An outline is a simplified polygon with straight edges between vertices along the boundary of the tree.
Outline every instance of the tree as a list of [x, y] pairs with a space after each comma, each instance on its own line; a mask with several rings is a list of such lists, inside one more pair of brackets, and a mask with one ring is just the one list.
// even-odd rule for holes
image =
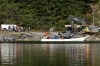
[[[0, 23], [12, 23], [17, 24], [19, 25], [28, 27], [29, 26], [33, 28], [34, 29], [42, 30], [46, 30], [50, 28], [51, 27], [55, 26], [57, 29], [58, 30], [64, 29], [63, 28], [65, 24], [65, 23], [69, 24], [69, 22], [67, 22], [67, 19], [69, 15], [74, 15], [80, 17], [84, 17], [87, 12], [89, 12], [90, 8], [89, 10], [89, 6], [87, 6], [87, 2], [90, 2], [90, 0], [89, 1], [85, 0], [0, 0], [1, 5], [0, 6]], [[60, 28], [62, 29], [59, 29]]]
[[3, 5], [0, 5], [0, 13], [1, 17], [0, 15], [1, 20], [0, 18], [1, 22], [5, 23], [9, 23], [16, 24], [16, 19], [17, 21], [19, 16], [18, 13], [18, 5], [20, 4], [16, 3], [12, 3], [14, 2], [9, 3], [8, 0], [4, 0], [0, 1], [0, 3]]

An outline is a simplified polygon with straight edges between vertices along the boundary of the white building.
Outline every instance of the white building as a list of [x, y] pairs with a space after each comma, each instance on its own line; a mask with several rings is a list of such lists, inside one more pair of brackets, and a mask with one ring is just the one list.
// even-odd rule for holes
[[1, 30], [7, 30], [15, 28], [16, 31], [16, 26], [18, 25], [12, 24], [1, 24]]

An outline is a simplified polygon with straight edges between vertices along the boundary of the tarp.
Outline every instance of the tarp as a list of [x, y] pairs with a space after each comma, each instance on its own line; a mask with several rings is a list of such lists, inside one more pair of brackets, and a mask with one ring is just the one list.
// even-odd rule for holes
[[69, 15], [68, 19], [71, 25], [74, 24], [81, 25], [85, 25], [86, 24], [85, 20], [79, 17], [74, 17], [76, 16]]

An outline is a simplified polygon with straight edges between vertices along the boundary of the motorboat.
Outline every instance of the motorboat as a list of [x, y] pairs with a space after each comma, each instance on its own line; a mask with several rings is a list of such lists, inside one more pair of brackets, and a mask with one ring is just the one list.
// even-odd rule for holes
[[86, 41], [84, 40], [90, 36], [88, 35], [87, 35], [83, 37], [76, 37], [78, 38], [73, 37], [68, 39], [61, 38], [53, 39], [48, 38], [50, 39], [43, 37], [45, 38], [41, 38], [41, 41], [44, 42], [64, 42], [62, 41], [66, 42], [70, 41], [68, 42], [73, 41]]

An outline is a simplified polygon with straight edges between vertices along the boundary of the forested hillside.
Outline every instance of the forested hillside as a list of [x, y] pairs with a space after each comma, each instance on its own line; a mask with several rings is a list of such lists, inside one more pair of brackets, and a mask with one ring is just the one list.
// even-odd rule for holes
[[[25, 27], [31, 27], [31, 29], [40, 30], [47, 30], [51, 27], [55, 27], [56, 30], [61, 30], [63, 29], [65, 24], [69, 24], [69, 20], [68, 22], [67, 18], [70, 14], [71, 15], [72, 15], [83, 18], [88, 22], [92, 22], [92, 19], [91, 14], [93, 14], [92, 8], [91, 7], [91, 3], [92, 5], [96, 4], [100, 5], [100, 4], [99, 0], [87, 0], [89, 1], [85, 0], [0, 0], [0, 24], [4, 23], [9, 24], [7, 23], [11, 24], [15, 24]], [[96, 15], [95, 17], [97, 21], [96, 22], [97, 25], [100, 21], [98, 23], [98, 20], [100, 15]], [[98, 8], [97, 6], [97, 11], [98, 9], [99, 8], [100, 8], [99, 6]], [[100, 14], [100, 11], [99, 12]]]

